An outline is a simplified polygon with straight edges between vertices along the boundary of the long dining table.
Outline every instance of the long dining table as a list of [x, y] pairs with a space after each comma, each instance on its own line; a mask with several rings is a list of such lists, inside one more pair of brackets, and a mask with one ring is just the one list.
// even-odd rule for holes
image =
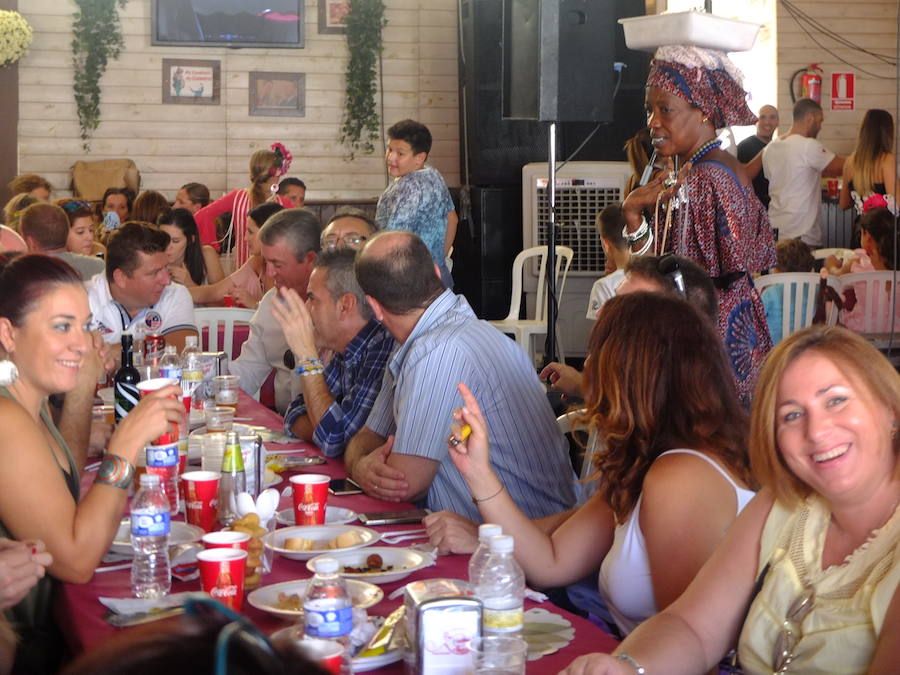
[[[96, 573], [87, 584], [62, 584], [56, 597], [55, 616], [74, 654], [97, 647], [118, 630], [131, 630], [114, 628], [103, 619], [107, 609], [98, 601], [99, 597], [130, 597], [130, 572], [127, 568]], [[526, 610], [536, 607], [546, 610], [571, 623], [574, 633], [573, 641], [555, 652], [528, 663], [527, 673], [557, 673], [578, 655], [591, 652], [610, 652], [617, 644], [614, 638], [589, 621], [546, 601], [540, 604], [526, 599]], [[411, 581], [430, 578], [466, 579], [469, 555], [437, 555], [435, 564], [415, 571], [407, 578], [381, 586], [385, 598], [367, 610], [370, 615], [386, 616], [402, 603], [402, 596], [390, 600], [389, 595]], [[260, 426], [281, 431], [283, 422], [279, 415], [241, 392], [236, 415], [237, 423]], [[351, 509], [357, 513], [414, 508], [410, 503], [388, 502], [363, 494], [343, 496], [329, 495], [328, 505]], [[262, 585], [309, 578], [306, 562], [288, 559], [275, 554], [271, 572], [263, 577]], [[251, 606], [245, 601], [241, 611], [265, 633], [270, 634], [289, 625], [286, 621]], [[265, 444], [269, 454], [322, 456], [317, 447], [309, 443], [298, 441], [294, 443]], [[312, 473], [324, 473], [336, 479], [347, 475], [341, 458], [328, 458], [326, 462], [303, 470]], [[180, 581], [173, 579], [171, 593], [200, 590], [200, 580]], [[379, 673], [402, 673], [404, 664], [400, 661], [373, 671]], [[373, 526], [382, 533], [421, 527], [417, 525]], [[280, 491], [288, 485], [289, 472], [285, 472], [278, 487]], [[89, 488], [92, 475], [86, 474], [82, 479], [83, 488]], [[291, 500], [283, 498], [279, 510], [289, 506]], [[409, 541], [397, 545], [406, 546], [417, 542]]]

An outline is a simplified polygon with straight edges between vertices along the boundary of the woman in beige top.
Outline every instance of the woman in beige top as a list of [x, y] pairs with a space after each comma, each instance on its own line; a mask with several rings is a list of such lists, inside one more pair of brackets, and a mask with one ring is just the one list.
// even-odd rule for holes
[[900, 659], [900, 471], [897, 430], [900, 413], [900, 377], [883, 356], [863, 338], [843, 328], [815, 326], [791, 335], [770, 353], [758, 385], [751, 420], [751, 465], [764, 488], [739, 516], [714, 555], [679, 599], [633, 632], [612, 655], [593, 654], [579, 657], [564, 671], [566, 675], [608, 673], [707, 673], [739, 639], [739, 656], [744, 673], [895, 673]]

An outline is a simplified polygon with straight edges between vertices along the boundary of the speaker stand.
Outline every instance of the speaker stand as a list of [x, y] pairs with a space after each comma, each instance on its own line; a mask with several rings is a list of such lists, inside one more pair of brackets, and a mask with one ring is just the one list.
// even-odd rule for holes
[[548, 157], [549, 173], [548, 179], [549, 187], [549, 206], [548, 247], [545, 278], [546, 282], [547, 326], [543, 366], [556, 360], [556, 330], [558, 309], [556, 294], [556, 253], [555, 249], [557, 240], [555, 212], [556, 198], [556, 122], [550, 122], [549, 129]]

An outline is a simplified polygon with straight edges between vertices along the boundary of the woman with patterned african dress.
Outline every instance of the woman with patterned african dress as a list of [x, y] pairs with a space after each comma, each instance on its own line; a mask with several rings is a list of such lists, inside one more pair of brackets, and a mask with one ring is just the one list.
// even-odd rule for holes
[[[671, 251], [693, 259], [705, 269], [717, 286], [719, 303], [717, 328], [725, 344], [741, 403], [749, 405], [759, 368], [771, 345], [764, 309], [750, 274], [775, 266], [775, 248], [767, 213], [753, 192], [752, 185], [741, 163], [720, 148], [715, 131], [730, 125], [752, 125], [756, 118], [746, 105], [739, 72], [724, 53], [684, 46], [660, 47], [651, 66], [647, 84], [646, 107], [652, 143], [658, 154], [671, 159], [680, 169], [677, 176], [665, 172], [629, 194], [623, 205], [626, 221], [626, 236], [638, 253]], [[642, 214], [653, 214], [650, 224]]]

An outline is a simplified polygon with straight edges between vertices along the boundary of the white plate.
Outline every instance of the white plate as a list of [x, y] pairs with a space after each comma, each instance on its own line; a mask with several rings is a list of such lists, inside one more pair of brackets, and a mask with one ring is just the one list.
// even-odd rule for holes
[[[371, 547], [339, 553], [324, 553], [317, 557], [329, 556], [338, 560], [342, 567], [348, 566], [357, 567], [364, 566], [367, 557], [372, 554], [381, 555], [384, 565], [392, 565], [394, 570], [383, 572], [355, 573], [341, 571], [342, 576], [350, 580], [365, 580], [372, 583], [381, 584], [391, 583], [405, 578], [414, 572], [430, 564], [432, 560], [429, 556], [409, 548], [379, 547]], [[314, 573], [315, 557], [307, 562], [307, 568]]]
[[[317, 525], [313, 526], [297, 526], [285, 528], [271, 532], [263, 537], [264, 545], [290, 559], [304, 561], [325, 553], [338, 553], [371, 545], [380, 540], [381, 534], [371, 529], [358, 526], [344, 525]], [[339, 535], [351, 531], [356, 531], [363, 540], [354, 546], [336, 549], [319, 548], [314, 550], [304, 551], [288, 549], [282, 547], [286, 539], [298, 537], [320, 542], [324, 545]]]
[[[169, 546], [199, 541], [204, 533], [201, 528], [181, 521], [172, 521], [169, 539]], [[115, 537], [110, 550], [123, 555], [129, 555], [133, 553], [130, 536], [130, 518], [123, 518]]]
[[[357, 513], [350, 509], [326, 505], [325, 520], [325, 525], [335, 525], [346, 524], [354, 521], [357, 517]], [[276, 520], [279, 524], [293, 526], [295, 525], [294, 508], [289, 508], [276, 512]]]
[[[401, 661], [403, 654], [401, 649], [393, 649], [377, 656], [365, 657], [357, 657], [352, 660], [352, 664], [354, 673], [366, 672]], [[295, 640], [303, 639], [302, 627], [294, 626], [285, 628], [281, 629], [271, 634], [269, 639], [276, 640], [285, 637]]]
[[[305, 579], [279, 583], [261, 587], [249, 593], [246, 598], [251, 606], [281, 618], [295, 620], [302, 615], [302, 610], [281, 609], [276, 606], [279, 592], [289, 595], [296, 594], [302, 597], [305, 593], [309, 580]], [[366, 609], [379, 603], [383, 598], [383, 591], [373, 584], [355, 580], [347, 580], [348, 589], [353, 606]]]
[[727, 52], [746, 51], [752, 48], [761, 25], [756, 23], [736, 20], [692, 10], [688, 11], [668, 13], [619, 19], [623, 27], [626, 44], [630, 49], [654, 52], [658, 46], [685, 44]]

